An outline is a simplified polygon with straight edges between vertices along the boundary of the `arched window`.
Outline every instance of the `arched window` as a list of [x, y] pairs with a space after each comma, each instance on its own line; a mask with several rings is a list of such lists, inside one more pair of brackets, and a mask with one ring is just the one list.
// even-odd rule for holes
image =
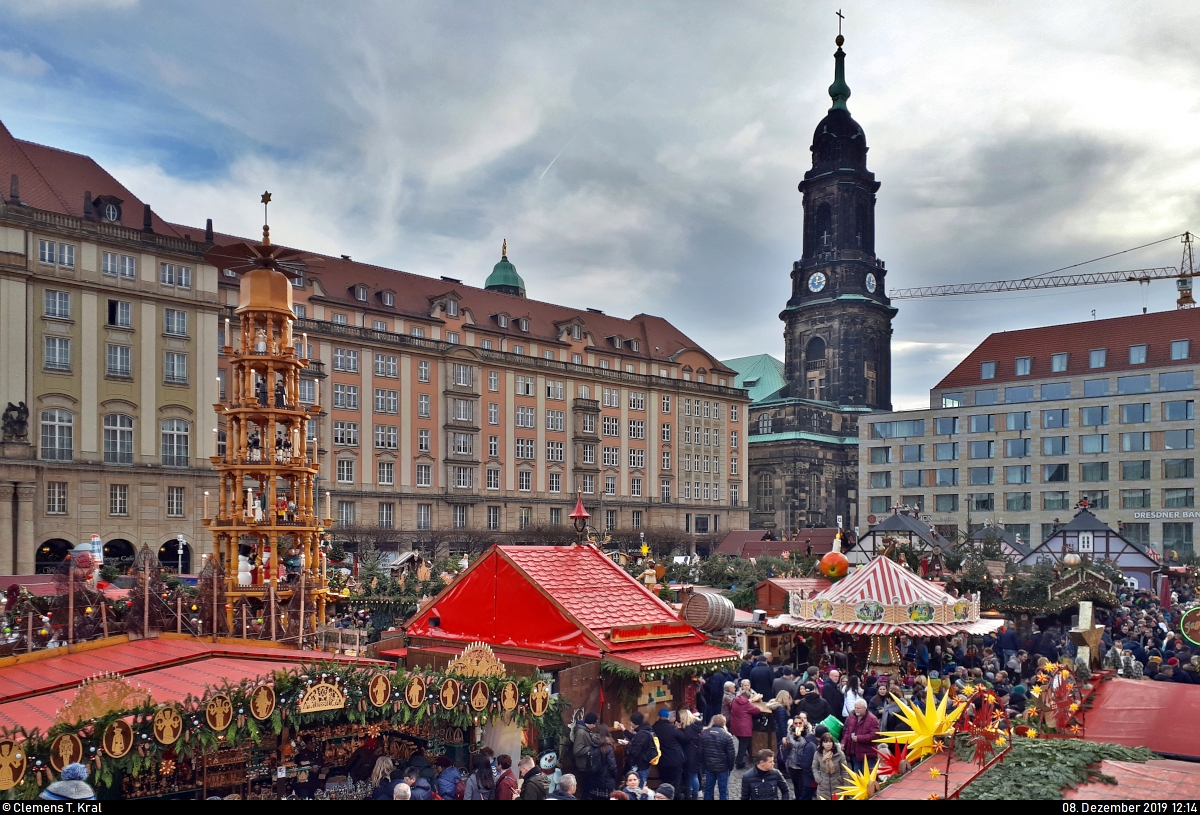
[[105, 463], [128, 464], [133, 464], [133, 418], [129, 416], [120, 414], [109, 414], [104, 417], [103, 422], [104, 448], [104, 459]]
[[815, 337], [808, 342], [805, 352], [806, 392], [807, 398], [814, 400], [824, 400], [826, 395], [826, 371], [827, 367], [826, 354], [826, 342], [819, 337]]
[[758, 416], [758, 434], [763, 435], [771, 433], [772, 423], [772, 418], [770, 413], [766, 413], [764, 412]]
[[855, 231], [852, 248], [865, 251], [870, 251], [869, 246], [869, 231], [867, 221], [867, 210], [866, 206], [862, 201], [856, 204], [855, 213], [855, 218], [854, 225]]
[[815, 225], [815, 244], [818, 252], [826, 252], [832, 249], [834, 245], [834, 238], [832, 232], [832, 211], [829, 203], [823, 203], [818, 206]]
[[770, 512], [774, 512], [774, 498], [773, 494], [774, 480], [773, 473], [759, 473], [757, 484], [756, 507], [757, 511]]
[[178, 419], [167, 419], [162, 422], [161, 447], [162, 465], [169, 467], [187, 467], [189, 463], [189, 438], [190, 432], [188, 423]]
[[41, 412], [41, 459], [51, 461], [71, 461], [73, 457], [73, 415], [67, 411], [59, 409], [50, 409]]
[[874, 406], [878, 404], [878, 361], [879, 355], [877, 342], [873, 337], [867, 343], [864, 367], [865, 400], [867, 405]]

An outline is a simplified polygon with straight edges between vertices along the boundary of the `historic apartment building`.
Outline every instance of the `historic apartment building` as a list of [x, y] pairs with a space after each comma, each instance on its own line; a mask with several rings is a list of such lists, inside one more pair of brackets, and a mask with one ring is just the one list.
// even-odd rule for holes
[[858, 440], [860, 424], [872, 410], [891, 410], [891, 322], [896, 313], [885, 293], [886, 267], [875, 251], [875, 202], [879, 183], [867, 168], [865, 133], [846, 108], [850, 90], [845, 80], [843, 38], [839, 35], [835, 55], [835, 80], [828, 90], [833, 104], [815, 130], [811, 148], [812, 166], [799, 185], [803, 205], [802, 258], [791, 267], [792, 295], [779, 318], [784, 321], [785, 359], [782, 364], [768, 356], [742, 358], [725, 363], [739, 372], [737, 383], [755, 395], [750, 412], [750, 527], [769, 529], [782, 537], [804, 527], [850, 525], [858, 506]]
[[[434, 279], [341, 259], [313, 256], [303, 277], [294, 280], [295, 336], [310, 345], [301, 397], [324, 410], [308, 429], [321, 450], [321, 485], [337, 523], [375, 525], [403, 532], [461, 528], [513, 534], [528, 526], [564, 523], [579, 490], [598, 527], [633, 529], [668, 525], [698, 535], [745, 527], [746, 393], [734, 387], [734, 374], [665, 320], [644, 313], [628, 319], [530, 300], [515, 267], [503, 256], [482, 289], [451, 278]], [[0, 407], [9, 404], [0, 461], [0, 572], [29, 573], [59, 562], [68, 548], [98, 533], [108, 558], [123, 559], [146, 543], [175, 565], [177, 537], [184, 540], [184, 564], [212, 547], [202, 526], [206, 491], [216, 488], [210, 458], [225, 441], [217, 411], [229, 375], [221, 352], [226, 330], [236, 330], [237, 283], [203, 261], [215, 244], [243, 240], [165, 221], [90, 158], [14, 139], [0, 124], [0, 169], [11, 183], [0, 213]]]
[[1036, 546], [1072, 517], [1075, 505], [1086, 498], [1096, 515], [1128, 539], [1182, 555], [1193, 552], [1194, 527], [1200, 515], [1195, 502], [1195, 404], [1200, 312], [1187, 309], [992, 334], [930, 391], [930, 409], [870, 416], [860, 437], [860, 524], [874, 526], [897, 504], [919, 507], [920, 516], [951, 540], [988, 522], [1020, 535], [1025, 545]]

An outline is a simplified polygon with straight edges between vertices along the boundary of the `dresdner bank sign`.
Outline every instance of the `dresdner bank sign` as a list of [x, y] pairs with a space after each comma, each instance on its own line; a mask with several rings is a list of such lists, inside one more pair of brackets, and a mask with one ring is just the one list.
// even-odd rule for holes
[[1151, 511], [1147, 512], [1134, 512], [1134, 520], [1160, 520], [1183, 519], [1200, 519], [1200, 511]]

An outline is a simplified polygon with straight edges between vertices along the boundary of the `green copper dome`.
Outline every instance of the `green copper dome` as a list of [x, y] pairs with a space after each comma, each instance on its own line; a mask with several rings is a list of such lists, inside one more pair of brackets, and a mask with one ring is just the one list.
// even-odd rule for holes
[[507, 258], [507, 244], [506, 239], [502, 246], [502, 258], [494, 267], [485, 284], [485, 289], [522, 297], [526, 296], [525, 284], [514, 266]]

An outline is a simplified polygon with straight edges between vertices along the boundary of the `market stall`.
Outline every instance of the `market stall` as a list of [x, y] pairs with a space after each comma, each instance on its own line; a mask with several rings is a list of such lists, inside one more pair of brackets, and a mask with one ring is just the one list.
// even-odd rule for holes
[[896, 673], [900, 667], [900, 656], [896, 644], [896, 634], [923, 637], [950, 636], [956, 634], [985, 634], [1003, 626], [1003, 620], [981, 619], [978, 596], [956, 597], [947, 593], [936, 584], [920, 578], [888, 557], [877, 557], [821, 592], [792, 591], [790, 599], [790, 613], [772, 618], [767, 622], [774, 627], [787, 626], [803, 630], [831, 630], [853, 635], [869, 635], [868, 670], [878, 673]]
[[[361, 799], [370, 791], [363, 784], [377, 758], [386, 756], [403, 765], [425, 756], [425, 766], [445, 752], [462, 762], [455, 751], [482, 744], [485, 729], [562, 734], [562, 707], [542, 680], [501, 676], [471, 649], [448, 671], [399, 669], [380, 661], [343, 658], [285, 648], [250, 648], [234, 641], [203, 643], [189, 637], [148, 642], [107, 644], [79, 653], [65, 653], [0, 669], [0, 736], [0, 789], [18, 799], [35, 798], [68, 763], [84, 762], [100, 798], [302, 798]], [[101, 664], [120, 668], [125, 674], [95, 672]]]
[[406, 666], [444, 666], [466, 643], [486, 643], [498, 660], [513, 674], [540, 678], [574, 710], [596, 711], [605, 722], [625, 718], [637, 708], [651, 714], [656, 707], [678, 708], [694, 704], [692, 676], [716, 665], [738, 661], [738, 653], [707, 644], [705, 635], [593, 546], [496, 546], [463, 571], [407, 625], [408, 646], [403, 656]]

